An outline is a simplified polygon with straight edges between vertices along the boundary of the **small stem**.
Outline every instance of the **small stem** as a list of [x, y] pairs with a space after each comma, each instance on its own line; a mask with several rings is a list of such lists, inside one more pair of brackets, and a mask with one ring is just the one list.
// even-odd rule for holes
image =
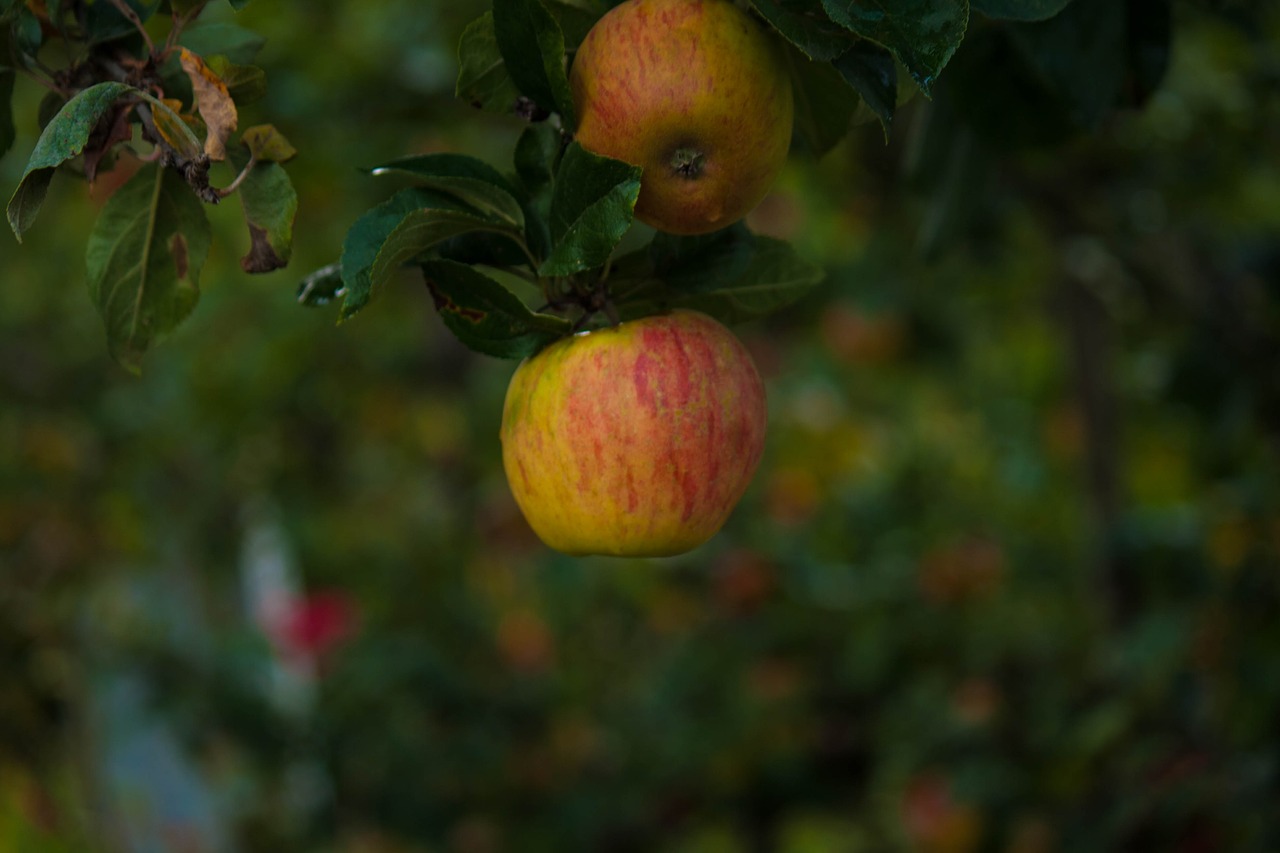
[[157, 61], [162, 62], [167, 59], [170, 53], [176, 45], [178, 39], [185, 28], [197, 17], [201, 14], [207, 2], [201, 2], [183, 15], [179, 16], [175, 14], [173, 18], [173, 24], [166, 40], [160, 56]]
[[155, 56], [156, 52], [155, 45], [136, 12], [128, 4], [125, 0], [109, 0], [112, 4], [137, 30], [143, 38], [146, 44], [150, 55]]
[[257, 157], [252, 155], [244, 168], [231, 183], [226, 187], [216, 191], [219, 197], [225, 198], [235, 192], [247, 177], [257, 163]]

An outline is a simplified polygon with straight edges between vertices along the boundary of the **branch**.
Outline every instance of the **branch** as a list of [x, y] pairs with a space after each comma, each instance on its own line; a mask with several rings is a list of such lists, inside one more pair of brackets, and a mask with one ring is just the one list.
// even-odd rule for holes
[[258, 162], [256, 154], [250, 156], [250, 158], [246, 165], [233, 181], [227, 187], [215, 190], [220, 198], [225, 198], [235, 192], [240, 186]]
[[136, 12], [129, 5], [126, 0], [109, 0], [112, 4], [137, 30], [142, 36], [150, 54], [154, 57], [156, 53], [155, 45]]

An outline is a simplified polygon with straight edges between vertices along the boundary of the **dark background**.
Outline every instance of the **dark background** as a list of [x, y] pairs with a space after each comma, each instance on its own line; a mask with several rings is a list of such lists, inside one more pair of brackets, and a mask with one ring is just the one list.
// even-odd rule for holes
[[[215, 238], [197, 313], [132, 376], [112, 363], [82, 279], [85, 236], [107, 189], [61, 179], [25, 244], [0, 241], [0, 850], [24, 851], [425, 850], [924, 851], [1280, 850], [1280, 8], [1268, 3], [1176, 3], [1169, 71], [1154, 94], [1130, 74], [1116, 110], [1089, 107], [1096, 61], [1049, 31], [975, 24], [935, 92], [903, 103], [889, 143], [871, 122], [818, 162], [800, 151], [751, 222], [830, 270], [818, 293], [770, 320], [739, 328], [767, 380], [771, 420], [767, 453], [755, 482], [723, 533], [693, 554], [666, 560], [571, 559], [548, 551], [528, 531], [505, 487], [496, 433], [511, 363], [471, 356], [450, 338], [413, 275], [350, 323], [293, 301], [302, 274], [336, 259], [347, 226], [393, 187], [356, 169], [414, 151], [465, 150], [505, 168], [521, 121], [475, 112], [452, 96], [458, 32], [486, 3], [327, 2], [250, 4], [235, 20], [265, 35], [270, 94], [241, 125], [272, 120], [302, 152], [289, 168], [302, 200], [291, 269], [252, 279], [236, 263], [248, 243], [232, 204], [214, 210]], [[0, 163], [0, 186], [15, 187], [32, 144], [37, 90], [18, 81], [19, 143]]]

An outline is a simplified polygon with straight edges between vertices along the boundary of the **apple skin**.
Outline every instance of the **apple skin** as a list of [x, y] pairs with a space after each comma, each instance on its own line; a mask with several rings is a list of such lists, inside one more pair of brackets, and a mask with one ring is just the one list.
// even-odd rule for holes
[[794, 106], [791, 84], [780, 49], [757, 22], [727, 0], [628, 0], [604, 15], [589, 32], [576, 54], [569, 77], [578, 123], [576, 139], [587, 150], [644, 167], [636, 218], [662, 231], [684, 235], [703, 234], [726, 227], [744, 217], [765, 196], [785, 162], [791, 138]]
[[515, 499], [532, 528], [547, 546], [571, 555], [671, 556], [703, 544], [720, 529], [750, 483], [762, 454], [767, 423], [764, 386], [747, 350], [729, 330], [710, 317], [693, 311], [676, 311], [562, 339], [521, 364], [513, 375], [506, 397], [500, 434], [505, 472]]

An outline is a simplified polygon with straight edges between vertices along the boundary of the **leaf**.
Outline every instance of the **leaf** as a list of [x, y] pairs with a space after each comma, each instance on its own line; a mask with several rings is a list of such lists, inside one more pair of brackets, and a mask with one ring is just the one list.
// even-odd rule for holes
[[68, 101], [44, 130], [38, 140], [17, 188], [7, 206], [7, 218], [16, 237], [21, 241], [22, 235], [32, 224], [43, 202], [55, 168], [83, 151], [95, 126], [118, 98], [137, 91], [126, 84], [115, 82], [103, 82], [84, 90]]
[[550, 234], [549, 221], [554, 177], [562, 146], [561, 132], [549, 123], [530, 124], [521, 134], [514, 153], [514, 163], [517, 175], [527, 194], [524, 204], [526, 241], [530, 250], [537, 259], [544, 259], [550, 252], [552, 243]]
[[863, 101], [881, 121], [887, 142], [897, 102], [897, 69], [892, 55], [885, 49], [870, 41], [859, 40], [850, 50], [836, 59], [832, 64], [841, 77], [861, 96]]
[[227, 57], [219, 55], [203, 57], [206, 64], [224, 83], [232, 99], [239, 108], [255, 103], [265, 97], [267, 90], [265, 73], [263, 69], [252, 65], [238, 65], [231, 62]]
[[467, 265], [447, 260], [423, 262], [422, 267], [436, 308], [445, 324], [463, 344], [478, 352], [502, 358], [519, 359], [530, 356], [571, 331], [569, 322], [556, 316], [532, 312], [512, 293], [496, 281]]
[[449, 239], [469, 232], [488, 231], [506, 234], [517, 240], [520, 233], [507, 226], [473, 213], [439, 207], [429, 207], [410, 211], [390, 233], [379, 250], [368, 275], [368, 293], [362, 294], [350, 289], [344, 301], [343, 317], [351, 316], [352, 307], [362, 296], [365, 302], [388, 282], [402, 266], [416, 259], [428, 250]]
[[14, 122], [12, 108], [12, 97], [16, 75], [13, 69], [5, 67], [0, 67], [0, 157], [4, 156], [12, 146], [16, 138], [16, 128]]
[[450, 194], [484, 213], [493, 215], [519, 228], [524, 226], [524, 215], [513, 188], [507, 179], [489, 164], [470, 156], [451, 153], [439, 153], [412, 156], [395, 160], [369, 170], [375, 175], [398, 173], [413, 177], [424, 185]]
[[559, 169], [550, 207], [550, 233], [553, 249], [538, 271], [540, 275], [568, 275], [603, 265], [632, 223], [640, 186], [641, 168], [621, 161], [595, 155], [573, 142], [566, 151]]
[[238, 125], [238, 112], [225, 83], [204, 63], [203, 58], [182, 47], [180, 54], [181, 65], [191, 81], [197, 108], [207, 128], [204, 150], [211, 160], [220, 161], [227, 159], [226, 143]]
[[481, 109], [501, 113], [512, 113], [520, 93], [507, 71], [494, 31], [493, 12], [487, 12], [466, 26], [459, 41], [459, 73], [456, 86], [456, 96]]
[[573, 103], [565, 67], [565, 40], [559, 25], [540, 0], [495, 0], [493, 11], [495, 36], [508, 72], [520, 90], [544, 109], [559, 111], [567, 128], [575, 126]]
[[831, 19], [860, 36], [875, 41], [889, 49], [907, 68], [924, 94], [929, 96], [933, 84], [963, 39], [967, 28], [969, 13], [968, 0], [866, 0], [822, 0], [822, 4]]
[[340, 262], [335, 262], [313, 272], [300, 282], [296, 298], [299, 303], [308, 307], [318, 307], [326, 305], [343, 295], [341, 268]]
[[518, 139], [514, 154], [514, 165], [517, 173], [528, 193], [533, 194], [551, 185], [555, 173], [556, 163], [561, 151], [561, 135], [558, 129], [548, 124], [541, 123], [528, 126]]
[[1143, 106], [1162, 82], [1169, 66], [1173, 32], [1172, 9], [1171, 0], [1130, 0], [1128, 11], [1128, 66], [1126, 103], [1133, 106]]
[[762, 317], [798, 300], [823, 279], [823, 269], [800, 258], [787, 242], [755, 235], [740, 224], [713, 234], [699, 237], [678, 237], [660, 234], [647, 249], [619, 259], [611, 284], [623, 318], [646, 316], [679, 306], [699, 310], [730, 324]]
[[149, 163], [107, 201], [89, 238], [86, 256], [90, 294], [105, 324], [111, 355], [127, 369], [137, 372], [143, 353], [190, 314], [198, 299], [198, 279], [209, 250], [211, 231], [203, 206], [175, 171]]
[[601, 4], [585, 0], [546, 0], [547, 9], [556, 20], [562, 31], [567, 49], [576, 49], [596, 22], [608, 8], [609, 4], [602, 8]]
[[1048, 19], [1060, 13], [1072, 0], [970, 0], [972, 9], [993, 18], [1027, 21], [1036, 21]]
[[242, 144], [248, 148], [255, 160], [282, 163], [289, 161], [297, 154], [296, 150], [280, 132], [273, 125], [258, 125], [245, 130], [241, 138]]
[[848, 31], [812, 8], [809, 0], [752, 0], [752, 5], [780, 34], [810, 59], [821, 61], [830, 61], [846, 52], [849, 48], [853, 39]]
[[214, 23], [193, 26], [185, 28], [177, 42], [199, 56], [223, 55], [232, 63], [243, 65], [251, 64], [265, 43], [265, 39], [255, 32], [233, 24]]
[[165, 142], [185, 160], [192, 161], [204, 154], [204, 149], [194, 132], [179, 113], [181, 105], [178, 101], [156, 99], [144, 93], [138, 93], [152, 106], [152, 117], [155, 128]]
[[[137, 35], [137, 29], [131, 21], [120, 12], [112, 2], [96, 2], [88, 5], [85, 11], [85, 28], [90, 44], [97, 44], [126, 37], [133, 37]], [[134, 0], [127, 0], [127, 4], [143, 22], [151, 18], [159, 6], [158, 2], [148, 4]]]
[[1011, 25], [1009, 30], [1018, 49], [1043, 82], [1068, 105], [1072, 119], [1078, 126], [1089, 129], [1096, 128], [1107, 112], [1117, 104], [1124, 86], [1128, 60], [1125, 5], [1109, 0], [1076, 0], [1058, 15], [1046, 21]]
[[44, 34], [39, 18], [26, 5], [19, 7], [17, 17], [12, 27], [12, 34], [14, 45], [20, 53], [33, 58], [37, 55], [43, 42]]
[[[284, 168], [276, 162], [261, 159], [249, 171], [238, 190], [251, 241], [250, 252], [241, 259], [242, 270], [251, 274], [268, 272], [285, 267], [290, 259], [294, 221], [298, 207], [297, 194]], [[237, 168], [242, 169], [248, 165], [250, 154], [246, 146], [232, 152], [232, 161]]]
[[480, 214], [451, 196], [437, 191], [416, 187], [402, 190], [383, 203], [369, 210], [356, 221], [349, 230], [344, 241], [341, 263], [344, 294], [343, 318], [349, 318], [366, 305], [374, 293], [374, 286], [371, 278], [373, 265], [389, 236], [411, 212], [425, 208], [432, 208], [481, 218]]
[[133, 127], [130, 120], [135, 104], [127, 102], [116, 104], [100, 119], [84, 148], [84, 171], [86, 179], [91, 183], [95, 182], [100, 164], [117, 143], [130, 141], [133, 136]]
[[809, 60], [797, 51], [788, 47], [784, 52], [792, 82], [795, 106], [794, 121], [797, 133], [815, 157], [822, 157], [846, 136], [858, 103], [857, 95], [837, 70], [829, 63]]

